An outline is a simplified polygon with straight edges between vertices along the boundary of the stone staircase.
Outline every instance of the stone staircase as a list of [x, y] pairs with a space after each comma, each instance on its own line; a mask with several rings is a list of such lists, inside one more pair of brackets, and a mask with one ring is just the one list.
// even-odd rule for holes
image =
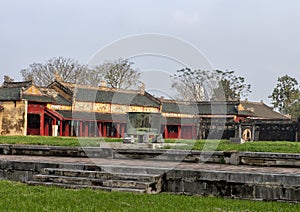
[[99, 168], [98, 166], [97, 170], [81, 170], [66, 168], [46, 168], [42, 169], [40, 174], [33, 175], [33, 180], [26, 182], [30, 185], [39, 185], [56, 186], [66, 188], [80, 189], [84, 188], [99, 189], [107, 191], [119, 191], [126, 192], [143, 193], [154, 194], [162, 192], [162, 182], [163, 174], [155, 173], [145, 173], [145, 170], [141, 170], [137, 168], [125, 167], [111, 167]]

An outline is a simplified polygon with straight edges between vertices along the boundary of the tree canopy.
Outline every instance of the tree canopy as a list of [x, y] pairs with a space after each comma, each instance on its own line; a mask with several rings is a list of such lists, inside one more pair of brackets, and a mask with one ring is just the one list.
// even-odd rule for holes
[[99, 86], [102, 80], [106, 80], [108, 86], [114, 88], [120, 88], [124, 89], [135, 88], [140, 82], [140, 78], [141, 72], [131, 66], [134, 64], [126, 59], [120, 59], [109, 61], [107, 61], [100, 65], [90, 68], [87, 67], [87, 65], [81, 64], [77, 61], [73, 59], [69, 58], [55, 57], [43, 63], [36, 63], [30, 64], [28, 68], [21, 70], [21, 74], [24, 80], [33, 80], [37, 86], [46, 86], [53, 82], [54, 78], [58, 77], [65, 82], [83, 84], [88, 85]]
[[133, 63], [134, 62], [130, 62], [128, 59], [118, 58], [120, 59], [106, 61], [102, 64], [94, 67], [89, 70], [87, 74], [85, 79], [87, 84], [98, 86], [101, 82], [102, 79], [106, 80], [108, 86], [113, 88], [122, 89], [131, 89], [135, 88], [141, 83], [140, 79], [141, 73], [139, 70], [132, 67]]
[[56, 72], [64, 82], [76, 83], [76, 81], [81, 81], [84, 77], [86, 73], [87, 69], [86, 65], [81, 64], [77, 61], [73, 59], [69, 58], [59, 57], [55, 57], [48, 60], [44, 63], [36, 63], [30, 64], [28, 68], [21, 70], [21, 74], [24, 80], [33, 80], [37, 86], [47, 86], [54, 80]]
[[298, 81], [294, 78], [290, 76], [286, 75], [283, 76], [278, 78], [276, 87], [274, 88], [272, 93], [269, 97], [272, 101], [273, 106], [279, 110], [282, 114], [289, 114], [293, 117], [299, 117], [300, 113], [300, 94]]
[[239, 77], [234, 74], [234, 71], [224, 71], [216, 70], [212, 71], [198, 70], [192, 70], [188, 68], [183, 68], [185, 69], [178, 70], [177, 73], [171, 76], [173, 81], [172, 86], [177, 92], [179, 96], [179, 98], [185, 101], [211, 101], [209, 100], [220, 101], [237, 100], [243, 97], [247, 97], [251, 91], [251, 85], [246, 83], [244, 77]]

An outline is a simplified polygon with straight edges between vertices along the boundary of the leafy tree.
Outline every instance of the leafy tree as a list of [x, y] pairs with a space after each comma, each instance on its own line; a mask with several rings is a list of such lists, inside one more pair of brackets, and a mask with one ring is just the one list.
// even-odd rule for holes
[[124, 89], [135, 88], [140, 82], [140, 80], [141, 72], [131, 66], [134, 64], [126, 59], [124, 59], [120, 58], [115, 60], [107, 61], [104, 63], [91, 69], [88, 73], [86, 77], [87, 84], [89, 84], [97, 86], [101, 83], [101, 80], [105, 79], [107, 83], [108, 86], [113, 88]]
[[86, 66], [81, 64], [73, 59], [69, 58], [59, 57], [55, 57], [49, 60], [44, 63], [36, 63], [30, 64], [28, 68], [21, 70], [21, 74], [24, 80], [33, 80], [37, 86], [46, 86], [53, 82], [56, 72], [59, 76], [64, 82], [76, 83], [76, 81], [81, 82], [85, 75], [87, 71]]
[[274, 89], [272, 93], [272, 94], [268, 97], [272, 99], [272, 103], [274, 107], [278, 109], [282, 114], [289, 114], [295, 117], [299, 112], [300, 111], [295, 108], [299, 107], [300, 96], [299, 85], [296, 79], [287, 75], [278, 78], [276, 87]]
[[293, 103], [291, 105], [288, 109], [289, 113], [290, 114], [292, 118], [300, 118], [300, 99], [297, 100]]
[[251, 91], [251, 86], [245, 83], [245, 79], [242, 77], [238, 77], [234, 75], [234, 71], [225, 71], [216, 70], [212, 71], [198, 70], [192, 70], [188, 68], [183, 68], [185, 69], [178, 70], [177, 73], [171, 76], [173, 80], [172, 86], [177, 92], [182, 100], [189, 101], [206, 101], [213, 100], [217, 101], [232, 100], [236, 100], [242, 97], [246, 97]]
[[224, 100], [229, 101], [238, 100], [242, 98], [246, 98], [251, 92], [251, 85], [246, 83], [244, 77], [239, 77], [234, 74], [234, 71], [224, 71], [216, 70], [215, 72], [216, 78], [218, 81], [218, 86], [214, 91], [213, 95], [212, 100], [220, 100], [218, 101]]

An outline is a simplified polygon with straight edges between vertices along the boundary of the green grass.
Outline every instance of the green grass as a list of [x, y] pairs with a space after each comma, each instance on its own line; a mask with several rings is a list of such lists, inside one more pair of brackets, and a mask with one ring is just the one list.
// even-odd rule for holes
[[121, 140], [122, 139], [110, 138], [85, 138], [79, 137], [81, 138], [69, 137], [59, 137], [39, 136], [0, 136], [0, 144], [20, 144], [35, 145], [39, 145], [60, 146], [96, 146], [98, 147], [100, 143], [104, 141], [109, 142], [120, 142]]
[[[206, 140], [196, 141], [184, 140], [180, 140], [180, 142], [189, 144], [187, 146], [175, 147], [177, 149], [191, 149], [195, 150], [218, 151], [238, 151], [243, 152], [241, 151], [260, 152], [269, 152], [292, 153], [300, 153], [300, 142], [277, 141], [275, 142], [262, 141], [252, 142], [247, 142], [243, 144], [236, 144], [226, 140], [217, 141], [215, 140]], [[167, 140], [166, 142], [173, 142], [175, 141], [171, 141]]]
[[52, 187], [34, 186], [28, 186], [22, 183], [7, 181], [0, 181], [0, 211], [87, 211], [289, 211], [300, 211], [300, 204], [272, 202], [251, 201], [226, 199], [213, 197], [187, 196], [183, 195], [168, 194], [164, 193], [155, 195], [139, 194], [112, 192], [106, 192], [98, 190], [92, 190], [88, 189], [80, 190], [71, 190]]
[[[184, 140], [172, 140], [166, 139], [165, 143], [172, 143], [179, 142], [188, 144], [187, 146], [175, 147], [171, 147], [178, 149], [187, 149], [213, 151], [241, 151], [264, 152], [269, 152], [292, 153], [300, 153], [300, 142], [286, 142], [282, 141], [270, 142], [263, 141], [253, 142], [249, 142], [242, 144], [234, 144], [229, 141], [225, 140], [218, 141], [214, 140], [202, 140], [198, 141]], [[17, 144], [40, 145], [65, 146], [93, 146], [98, 147], [101, 142], [121, 142], [123, 139], [109, 138], [86, 138], [64, 137], [54, 137], [32, 136], [0, 136], [0, 144]]]

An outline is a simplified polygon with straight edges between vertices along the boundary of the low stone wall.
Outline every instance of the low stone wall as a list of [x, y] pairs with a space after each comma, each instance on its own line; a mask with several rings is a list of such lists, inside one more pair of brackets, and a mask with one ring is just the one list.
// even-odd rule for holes
[[225, 197], [243, 199], [261, 200], [274, 201], [278, 200], [283, 201], [291, 201], [300, 202], [300, 191], [299, 187], [300, 179], [299, 175], [278, 174], [260, 173], [249, 173], [241, 172], [239, 173], [208, 170], [190, 171], [192, 170], [171, 170], [166, 174], [165, 185], [166, 186], [165, 190], [170, 192], [191, 194], [208, 195], [220, 196]]
[[40, 162], [35, 161], [31, 161], [9, 160], [0, 160], [0, 179], [5, 179], [15, 181], [27, 182], [33, 179], [33, 175], [41, 173], [41, 170], [45, 168], [65, 168], [69, 169], [88, 170], [100, 170], [101, 168], [96, 165], [79, 164], [69, 163], [47, 162], [40, 161]]
[[260, 153], [254, 152], [240, 152], [239, 154], [238, 152], [239, 158], [239, 164], [246, 165], [267, 166], [275, 166], [294, 167], [300, 167], [300, 154], [280, 153], [258, 152]]
[[300, 154], [275, 153], [257, 152], [252, 152], [218, 151], [212, 152], [204, 151], [161, 149], [131, 149], [119, 148], [121, 149], [90, 147], [68, 147], [52, 146], [30, 145], [0, 145], [0, 155], [20, 155], [43, 156], [75, 157], [107, 158], [116, 159], [142, 159], [164, 161], [179, 161], [195, 163], [205, 162], [208, 163], [213, 163], [237, 165], [269, 166], [288, 167], [300, 167]]
[[[188, 194], [211, 195], [218, 196], [241, 199], [249, 199], [273, 201], [287, 201], [300, 202], [300, 176], [296, 174], [282, 174], [255, 172], [247, 172], [243, 171], [237, 172], [201, 169], [201, 170], [175, 169], [170, 170], [166, 169], [163, 175], [162, 191], [166, 192]], [[91, 170], [100, 171], [103, 167], [90, 164], [71, 163], [34, 161], [0, 160], [0, 179], [5, 179], [26, 182], [33, 179], [33, 175], [41, 173], [42, 168], [55, 168], [81, 170]], [[139, 173], [163, 173], [163, 168], [147, 167], [120, 167], [105, 165], [104, 171]]]

